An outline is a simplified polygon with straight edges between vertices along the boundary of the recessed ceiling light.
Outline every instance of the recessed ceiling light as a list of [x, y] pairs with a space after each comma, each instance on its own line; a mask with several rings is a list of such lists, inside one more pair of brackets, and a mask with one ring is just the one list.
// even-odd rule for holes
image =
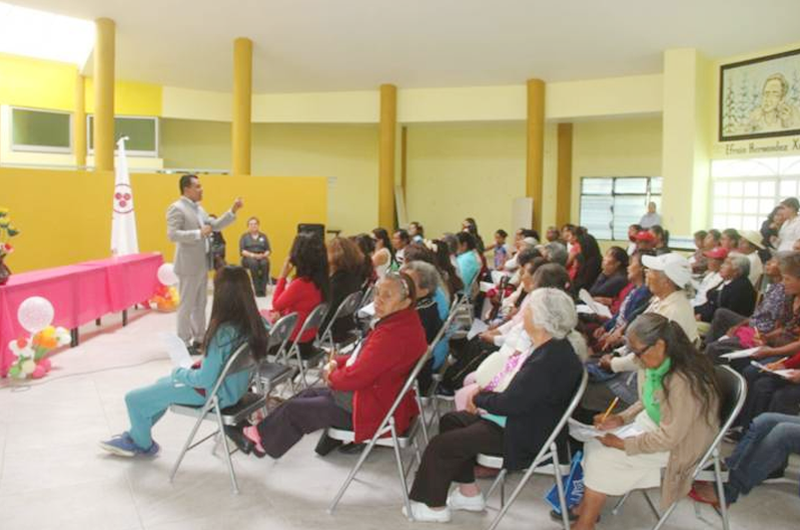
[[86, 62], [94, 46], [95, 27], [94, 22], [17, 6], [0, 2], [0, 52], [37, 58], [72, 63], [82, 68]]

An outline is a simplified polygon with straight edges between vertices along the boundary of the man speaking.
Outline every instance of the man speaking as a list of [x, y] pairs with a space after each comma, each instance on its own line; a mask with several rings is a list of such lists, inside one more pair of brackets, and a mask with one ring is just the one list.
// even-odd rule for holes
[[213, 232], [218, 232], [234, 222], [236, 213], [243, 205], [242, 198], [237, 198], [230, 209], [217, 219], [210, 218], [200, 205], [203, 197], [203, 190], [197, 175], [188, 174], [182, 176], [179, 182], [181, 197], [167, 209], [168, 238], [176, 244], [174, 270], [179, 279], [180, 304], [177, 313], [177, 334], [186, 344], [192, 354], [198, 353], [205, 335], [205, 315], [207, 296], [207, 273], [213, 266], [213, 256], [211, 252], [211, 237]]

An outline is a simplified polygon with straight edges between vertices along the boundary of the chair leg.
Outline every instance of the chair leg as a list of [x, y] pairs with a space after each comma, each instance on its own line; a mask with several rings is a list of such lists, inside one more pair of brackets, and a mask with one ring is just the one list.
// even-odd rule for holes
[[404, 503], [409, 520], [414, 521], [411, 509], [409, 494], [408, 489], [408, 485], [406, 481], [404, 468], [397, 438], [397, 434], [393, 416], [389, 421], [394, 450], [404, 501]]
[[172, 469], [168, 481], [173, 482], [179, 467], [194, 439], [204, 418], [208, 411], [206, 407], [204, 406], [183, 447]]
[[642, 490], [642, 493], [651, 511], [654, 515], [656, 520], [660, 519], [661, 515], [653, 502], [650, 497], [646, 490]]
[[492, 522], [488, 530], [495, 530], [504, 516], [505, 516], [509, 508], [520, 494], [522, 490], [526, 485], [539, 463], [541, 459], [536, 459], [525, 473], [521, 480], [512, 493], [507, 503], [504, 504], [501, 509]]
[[384, 431], [380, 428], [362, 451], [356, 464], [351, 470], [342, 486], [337, 493], [327, 511], [331, 515], [346, 491], [375, 445], [379, 437]]
[[[417, 465], [417, 467], [421, 466], [421, 453], [420, 449], [419, 444], [416, 439], [416, 435], [412, 438], [412, 442], [414, 449], [415, 458]], [[412, 466], [409, 466], [409, 473], [410, 471]]]
[[615, 517], [620, 512], [624, 504], [627, 500], [632, 492], [628, 491], [624, 495], [616, 504], [612, 510], [611, 512]]
[[239, 489], [238, 484], [233, 465], [231, 454], [228, 448], [227, 440], [224, 434], [224, 424], [218, 403], [215, 403], [215, 410], [218, 426], [222, 439], [225, 450], [223, 452], [227, 465], [232, 485], [232, 490], [233, 494], [239, 494]]
[[659, 530], [663, 526], [674, 510], [677, 506], [677, 502], [673, 502], [665, 512], [661, 516], [656, 524], [653, 528], [653, 530]]
[[556, 483], [560, 506], [561, 508], [563, 525], [566, 530], [570, 530], [571, 527], [569, 517], [569, 507], [566, 497], [560, 463], [558, 457], [557, 446], [554, 442], [550, 448], [552, 456], [551, 460], [553, 467], [553, 472]]
[[[500, 471], [495, 479], [492, 483], [486, 495], [486, 499], [488, 500], [497, 487], [502, 483], [504, 483], [506, 474], [507, 474], [507, 470], [504, 468], [500, 470]], [[504, 502], [505, 501], [501, 500], [501, 508]]]
[[728, 510], [723, 483], [719, 455], [719, 449], [715, 448], [713, 456], [714, 462], [714, 466], [718, 497], [720, 506], [720, 513], [722, 520], [724, 530], [729, 530], [729, 523]]
[[429, 442], [429, 438], [427, 420], [425, 410], [419, 397], [419, 394], [417, 394], [417, 403], [420, 410], [420, 419], [423, 438], [425, 445], [427, 446]]

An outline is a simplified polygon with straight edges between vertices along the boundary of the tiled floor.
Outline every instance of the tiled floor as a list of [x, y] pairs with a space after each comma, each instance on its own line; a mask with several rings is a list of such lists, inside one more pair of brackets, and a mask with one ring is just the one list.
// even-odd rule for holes
[[[173, 485], [166, 478], [192, 422], [168, 413], [153, 431], [164, 451], [152, 461], [134, 461], [107, 456], [97, 446], [97, 442], [128, 427], [123, 395], [128, 389], [149, 383], [171, 369], [161, 350], [157, 331], [174, 329], [174, 315], [134, 311], [129, 327], [121, 328], [117, 317], [108, 317], [101, 331], [87, 326], [80, 347], [58, 354], [53, 361], [56, 369], [45, 379], [27, 386], [0, 382], [0, 530], [58, 529], [165, 530], [318, 528], [367, 529], [407, 529], [421, 526], [410, 523], [400, 514], [401, 498], [391, 451], [382, 449], [373, 454], [358, 482], [351, 487], [333, 516], [325, 509], [357, 457], [335, 453], [324, 459], [312, 452], [317, 437], [308, 437], [280, 461], [234, 455], [242, 493], [232, 496], [223, 460], [210, 454], [210, 447], [200, 447], [188, 455]], [[797, 460], [791, 471], [795, 483], [763, 486], [732, 508], [733, 529], [798, 528], [800, 501], [797, 496]], [[552, 482], [544, 477], [535, 477], [500, 528], [556, 528], [541, 498]], [[639, 529], [651, 527], [654, 521], [641, 496], [633, 496], [619, 515], [605, 514], [599, 528]], [[667, 528], [719, 528], [719, 521], [710, 509], [701, 507], [699, 520], [690, 501], [682, 503]], [[494, 512], [481, 515], [457, 513], [450, 528], [479, 529], [488, 527]]]

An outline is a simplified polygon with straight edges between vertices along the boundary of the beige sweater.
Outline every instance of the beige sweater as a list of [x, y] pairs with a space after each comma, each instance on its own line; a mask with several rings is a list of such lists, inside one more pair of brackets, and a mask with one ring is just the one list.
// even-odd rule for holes
[[[669, 399], [665, 400], [663, 390], [657, 391], [655, 395], [660, 404], [661, 418], [658, 430], [624, 440], [626, 454], [633, 455], [644, 453], [669, 452], [670, 454], [662, 485], [661, 508], [665, 509], [675, 501], [687, 495], [691, 487], [691, 474], [719, 431], [719, 402], [717, 398], [712, 405], [710, 419], [703, 416], [701, 404], [692, 393], [686, 378], [681, 373], [674, 373], [665, 381], [669, 389]], [[625, 423], [632, 422], [637, 414], [644, 409], [641, 399], [643, 384], [639, 384], [640, 400], [620, 414]]]

